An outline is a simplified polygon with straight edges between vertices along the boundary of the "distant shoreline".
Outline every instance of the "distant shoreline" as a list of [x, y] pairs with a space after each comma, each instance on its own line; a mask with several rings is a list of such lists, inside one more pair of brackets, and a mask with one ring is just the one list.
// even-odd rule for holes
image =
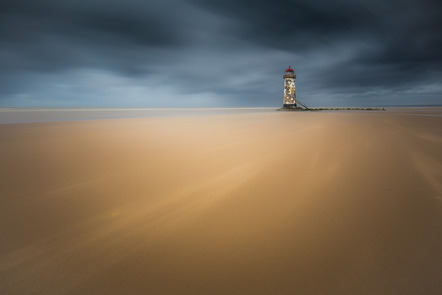
[[[51, 110], [56, 111], [61, 110], [65, 111], [86, 110], [94, 111], [99, 110], [143, 110], [225, 110], [246, 109], [244, 110], [253, 109], [272, 109], [279, 106], [266, 106], [254, 107], [252, 106], [248, 107], [244, 106], [240, 107], [97, 107], [53, 107], [37, 107], [39, 106], [31, 107], [8, 107], [0, 107], [0, 111], [9, 111], [7, 110], [15, 111], [13, 110], [23, 111], [27, 110], [32, 111], [45, 110], [49, 111]], [[363, 106], [358, 107], [356, 106], [344, 106], [334, 107], [336, 106], [314, 107], [313, 106], [310, 108], [325, 108], [329, 109], [340, 108], [423, 108], [442, 107], [442, 104], [429, 104], [427, 105], [385, 105]]]
[[[27, 123], [50, 122], [98, 120], [103, 120], [139, 118], [170, 117], [212, 116], [225, 115], [250, 114], [257, 114], [274, 113], [278, 107], [274, 107], [232, 108], [0, 108], [0, 124], [12, 124]], [[382, 111], [382, 113], [396, 113], [400, 110], [412, 111], [413, 109], [421, 115], [425, 115], [440, 116], [440, 113], [433, 115], [429, 112], [437, 111], [439, 107], [422, 107], [389, 107]], [[379, 107], [313, 107], [307, 111], [314, 112], [320, 111], [327, 112], [349, 112], [353, 111], [357, 112], [363, 109], [369, 109], [379, 111]]]

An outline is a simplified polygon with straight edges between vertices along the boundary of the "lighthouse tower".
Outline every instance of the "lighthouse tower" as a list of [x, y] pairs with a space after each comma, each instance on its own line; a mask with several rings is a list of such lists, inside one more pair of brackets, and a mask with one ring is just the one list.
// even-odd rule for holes
[[297, 106], [296, 89], [295, 82], [296, 76], [293, 69], [289, 66], [289, 68], [285, 70], [284, 77], [283, 75], [284, 81], [284, 90], [283, 103], [283, 107], [294, 108], [298, 107]]

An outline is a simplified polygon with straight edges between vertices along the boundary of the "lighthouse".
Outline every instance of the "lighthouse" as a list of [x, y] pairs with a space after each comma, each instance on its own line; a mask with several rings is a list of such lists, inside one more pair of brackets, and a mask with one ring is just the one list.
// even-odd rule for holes
[[284, 90], [283, 103], [283, 107], [288, 108], [296, 108], [297, 106], [296, 89], [295, 82], [296, 76], [293, 69], [289, 66], [289, 68], [285, 70], [285, 72], [283, 76], [284, 80]]

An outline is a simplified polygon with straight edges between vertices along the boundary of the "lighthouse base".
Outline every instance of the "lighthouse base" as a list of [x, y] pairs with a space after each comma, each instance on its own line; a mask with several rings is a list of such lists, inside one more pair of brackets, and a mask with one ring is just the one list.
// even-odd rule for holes
[[295, 110], [299, 109], [304, 110], [310, 109], [308, 107], [298, 100], [297, 99], [296, 103], [292, 104], [283, 104], [283, 105], [282, 109], [286, 109]]
[[283, 104], [283, 108], [287, 108], [294, 109], [299, 108], [296, 103], [294, 104]]

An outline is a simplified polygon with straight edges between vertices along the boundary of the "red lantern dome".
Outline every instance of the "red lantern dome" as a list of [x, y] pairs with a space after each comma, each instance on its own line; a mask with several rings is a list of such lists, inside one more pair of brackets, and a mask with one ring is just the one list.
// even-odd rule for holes
[[288, 70], [287, 68], [285, 72], [294, 72], [294, 70], [289, 66]]

